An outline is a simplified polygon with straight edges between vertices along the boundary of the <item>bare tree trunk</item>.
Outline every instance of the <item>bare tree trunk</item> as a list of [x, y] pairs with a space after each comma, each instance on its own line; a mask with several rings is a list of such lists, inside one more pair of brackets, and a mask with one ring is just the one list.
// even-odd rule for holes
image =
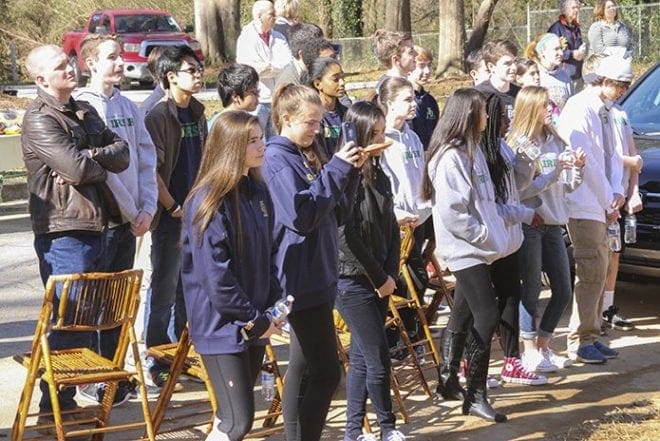
[[200, 42], [207, 64], [214, 64], [220, 61], [236, 60], [236, 41], [240, 32], [240, 0], [194, 0], [194, 7], [196, 39]]
[[386, 19], [385, 20], [385, 29], [392, 31], [400, 31], [411, 32], [411, 21], [410, 0], [387, 0], [385, 10]]
[[473, 31], [467, 43], [465, 52], [468, 54], [474, 50], [479, 48], [483, 45], [488, 29], [493, 12], [499, 0], [483, 0], [480, 5], [477, 13], [473, 28]]
[[464, 62], [465, 56], [464, 48], [465, 46], [465, 13], [463, 0], [439, 0], [439, 23], [438, 58], [436, 72], [436, 77], [444, 76], [448, 76], [465, 72]]
[[332, 0], [322, 0], [318, 2], [319, 12], [319, 25], [323, 31], [326, 38], [332, 38], [333, 36], [332, 4]]

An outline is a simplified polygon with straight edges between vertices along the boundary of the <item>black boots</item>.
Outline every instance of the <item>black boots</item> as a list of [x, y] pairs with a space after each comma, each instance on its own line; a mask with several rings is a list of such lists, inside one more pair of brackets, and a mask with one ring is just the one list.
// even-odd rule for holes
[[466, 349], [468, 362], [467, 377], [467, 387], [466, 394], [462, 409], [464, 415], [474, 415], [490, 421], [501, 422], [505, 422], [507, 419], [506, 415], [496, 412], [491, 406], [488, 400], [486, 390], [486, 383], [490, 353], [490, 341], [486, 344], [482, 342], [476, 331], [472, 328], [472, 334]]
[[443, 333], [441, 345], [441, 350], [442, 364], [439, 370], [438, 381], [438, 385], [436, 389], [436, 393], [446, 400], [464, 400], [466, 395], [465, 391], [459, 382], [458, 375], [466, 338], [466, 333], [455, 333], [446, 328]]

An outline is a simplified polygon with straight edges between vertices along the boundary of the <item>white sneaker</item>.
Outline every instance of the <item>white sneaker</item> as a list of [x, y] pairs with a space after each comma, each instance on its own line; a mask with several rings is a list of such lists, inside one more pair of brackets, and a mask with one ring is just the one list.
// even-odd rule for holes
[[383, 441], [403, 441], [407, 438], [406, 437], [403, 433], [397, 430], [393, 430], [393, 431], [388, 432], [382, 440]]
[[555, 353], [549, 348], [545, 350], [541, 350], [544, 358], [548, 359], [551, 363], [559, 368], [566, 368], [572, 365], [573, 361], [569, 358], [561, 356]]
[[527, 370], [531, 371], [547, 373], [548, 372], [555, 372], [558, 368], [550, 359], [545, 357], [543, 353], [539, 350], [528, 352], [522, 353], [521, 361], [523, 365]]
[[358, 437], [356, 441], [378, 441], [378, 438], [372, 433], [368, 433], [358, 436]]

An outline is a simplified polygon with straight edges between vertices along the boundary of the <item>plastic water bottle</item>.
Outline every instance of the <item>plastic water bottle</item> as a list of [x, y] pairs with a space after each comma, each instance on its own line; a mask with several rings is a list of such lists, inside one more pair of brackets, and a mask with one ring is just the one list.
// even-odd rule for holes
[[615, 220], [609, 224], [607, 228], [607, 235], [608, 243], [610, 251], [616, 252], [621, 250], [621, 236], [620, 227], [618, 222], [619, 221]]
[[[574, 165], [570, 166], [572, 167], [566, 169], [562, 169], [560, 176], [560, 183], [568, 185], [573, 185], [575, 178], [576, 169]], [[571, 164], [573, 164], [575, 160], [575, 154], [572, 149], [567, 145], [565, 149], [559, 156], [559, 160], [568, 162]]]
[[624, 227], [624, 242], [627, 244], [631, 244], [636, 243], [637, 239], [636, 234], [637, 224], [637, 220], [635, 214], [630, 214], [626, 216]]
[[266, 315], [272, 319], [276, 319], [280, 322], [286, 322], [288, 314], [291, 312], [292, 306], [295, 299], [292, 295], [287, 295], [285, 299], [281, 299], [277, 301], [274, 305], [266, 310]]
[[515, 139], [514, 144], [516, 150], [523, 152], [531, 161], [535, 161], [541, 153], [541, 149], [526, 136], [522, 135]]
[[262, 396], [265, 401], [272, 401], [275, 397], [275, 376], [271, 366], [265, 363], [261, 371], [261, 384], [262, 388], [261, 390]]

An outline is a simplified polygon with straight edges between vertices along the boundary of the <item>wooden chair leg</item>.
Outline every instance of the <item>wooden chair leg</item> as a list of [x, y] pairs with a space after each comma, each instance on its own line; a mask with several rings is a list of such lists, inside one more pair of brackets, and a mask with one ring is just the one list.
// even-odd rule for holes
[[12, 429], [12, 441], [22, 441], [24, 436], [26, 423], [29, 411], [30, 403], [33, 395], [36, 382], [38, 379], [37, 373], [39, 368], [40, 352], [39, 354], [33, 355], [28, 371], [26, 379], [19, 403]]
[[157, 433], [164, 418], [165, 412], [168, 406], [175, 388], [178, 379], [183, 369], [185, 361], [191, 345], [188, 334], [187, 328], [185, 326], [179, 339], [176, 355], [170, 367], [169, 373], [169, 377], [162, 389], [157, 401], [156, 406], [152, 414], [152, 423], [154, 432]]

